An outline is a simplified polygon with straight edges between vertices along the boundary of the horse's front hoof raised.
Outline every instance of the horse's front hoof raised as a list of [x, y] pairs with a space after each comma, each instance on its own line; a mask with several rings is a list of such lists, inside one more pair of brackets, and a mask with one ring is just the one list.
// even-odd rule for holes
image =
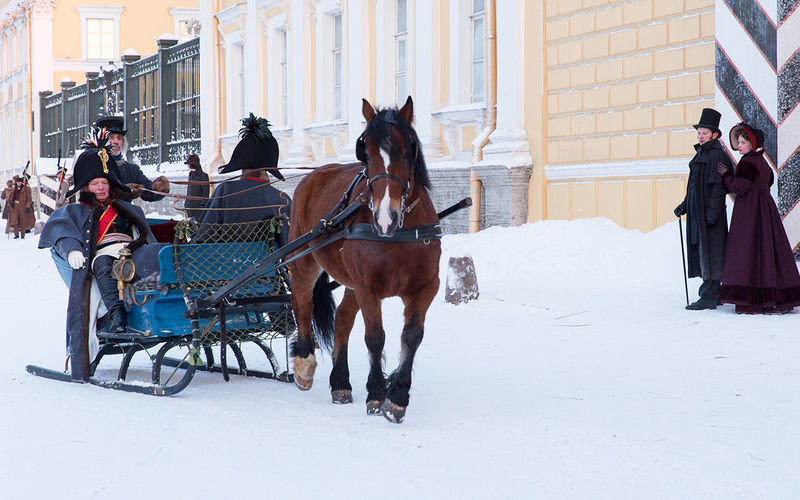
[[335, 390], [331, 391], [332, 403], [335, 404], [348, 404], [353, 403], [352, 391], [344, 389], [342, 390]]
[[384, 417], [390, 422], [399, 424], [403, 422], [406, 412], [406, 408], [393, 403], [388, 400], [383, 403], [381, 407], [381, 411]]
[[383, 405], [384, 401], [371, 400], [366, 402], [367, 410], [367, 415], [379, 415], [381, 412], [381, 406]]
[[314, 354], [311, 354], [305, 358], [294, 356], [294, 381], [299, 390], [306, 391], [310, 390], [313, 384], [313, 378], [317, 364]]

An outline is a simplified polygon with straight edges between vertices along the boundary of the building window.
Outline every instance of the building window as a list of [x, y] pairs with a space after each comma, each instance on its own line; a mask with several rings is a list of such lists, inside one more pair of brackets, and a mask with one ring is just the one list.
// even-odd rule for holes
[[178, 35], [179, 43], [183, 43], [195, 37], [189, 30], [189, 24], [195, 22], [188, 20], [179, 20], [179, 31]]
[[473, 12], [471, 16], [473, 46], [472, 55], [472, 102], [479, 102], [485, 100], [485, 57], [484, 0], [473, 0]]
[[114, 21], [111, 19], [87, 19], [86, 23], [87, 49], [87, 59], [100, 59], [109, 60], [114, 59]]
[[243, 117], [247, 116], [245, 105], [246, 86], [245, 71], [245, 49], [244, 44], [236, 44], [235, 48], [237, 55], [237, 63], [238, 65], [236, 75], [238, 80], [239, 94], [239, 116]]
[[334, 41], [332, 50], [334, 70], [334, 119], [342, 119], [343, 115], [343, 85], [342, 38], [342, 14], [337, 14], [333, 16], [334, 28]]
[[405, 101], [408, 94], [407, 75], [407, 0], [397, 0], [396, 20], [397, 18], [395, 38], [396, 54], [395, 87], [396, 102], [400, 103]]
[[282, 125], [288, 126], [289, 105], [289, 95], [288, 90], [289, 86], [288, 63], [288, 35], [287, 30], [283, 29], [279, 33], [281, 48], [281, 55], [280, 66], [282, 87], [281, 90]]

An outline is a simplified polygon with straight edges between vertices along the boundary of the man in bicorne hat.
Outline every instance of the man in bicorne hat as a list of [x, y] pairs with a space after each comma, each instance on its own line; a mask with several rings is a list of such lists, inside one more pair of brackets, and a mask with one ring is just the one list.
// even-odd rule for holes
[[690, 170], [685, 198], [674, 210], [676, 217], [687, 215], [686, 225], [688, 277], [701, 277], [703, 281], [698, 291], [699, 299], [685, 307], [689, 310], [715, 309], [719, 303], [718, 295], [721, 287], [722, 271], [728, 230], [725, 198], [727, 190], [716, 167], [719, 162], [730, 168], [732, 163], [719, 141], [721, 133], [719, 126], [721, 115], [715, 109], [703, 108], [701, 115], [700, 122], [693, 127], [697, 130], [698, 143], [694, 146], [696, 153], [689, 165]]
[[138, 197], [145, 201], [152, 202], [160, 200], [164, 197], [144, 190], [144, 189], [167, 193], [170, 187], [168, 179], [162, 175], [151, 181], [143, 174], [139, 165], [129, 162], [125, 158], [128, 147], [128, 142], [126, 136], [127, 131], [124, 127], [124, 119], [120, 116], [105, 116], [97, 119], [94, 125], [98, 128], [105, 128], [110, 134], [108, 141], [117, 171], [117, 175], [121, 182], [131, 187], [131, 192], [124, 195], [126, 199], [134, 199]]
[[121, 182], [112, 167], [111, 149], [107, 144], [107, 133], [102, 131], [83, 141], [84, 152], [76, 159], [73, 175], [75, 185], [67, 194], [67, 198], [79, 191], [79, 200], [56, 210], [46, 222], [39, 240], [38, 248], [50, 248], [65, 262], [61, 265], [70, 267], [70, 290], [67, 314], [67, 346], [74, 380], [89, 380], [89, 366], [97, 351], [98, 342], [95, 334], [101, 299], [108, 312], [108, 332], [120, 334], [126, 331], [126, 309], [119, 297], [116, 280], [112, 275], [113, 262], [119, 258], [123, 249], [129, 249], [135, 262], [144, 254], [148, 254], [146, 243], [155, 243], [155, 239], [140, 207], [116, 198], [119, 192], [130, 192], [130, 188]]
[[268, 176], [268, 172], [280, 180], [285, 179], [277, 168], [279, 156], [278, 144], [269, 129], [269, 124], [266, 119], [255, 117], [251, 112], [249, 117], [242, 119], [241, 138], [231, 155], [230, 161], [219, 170], [220, 174], [242, 170], [241, 178], [223, 182], [214, 191], [201, 222], [217, 224], [260, 221], [281, 215], [284, 216], [279, 242], [282, 246], [288, 239], [288, 226], [286, 222], [289, 216], [291, 200], [289, 196], [271, 185]]

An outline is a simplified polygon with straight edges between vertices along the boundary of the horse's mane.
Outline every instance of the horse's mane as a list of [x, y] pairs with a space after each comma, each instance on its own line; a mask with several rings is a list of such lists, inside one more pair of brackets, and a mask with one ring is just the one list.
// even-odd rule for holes
[[398, 128], [402, 136], [406, 138], [406, 149], [409, 154], [412, 147], [417, 150], [416, 159], [411, 158], [414, 182], [423, 186], [428, 190], [432, 189], [431, 183], [422, 151], [422, 145], [414, 128], [399, 115], [397, 108], [378, 108], [375, 116], [365, 129], [365, 136], [369, 138], [381, 148], [393, 154], [398, 153], [391, 141], [391, 126], [393, 125]]

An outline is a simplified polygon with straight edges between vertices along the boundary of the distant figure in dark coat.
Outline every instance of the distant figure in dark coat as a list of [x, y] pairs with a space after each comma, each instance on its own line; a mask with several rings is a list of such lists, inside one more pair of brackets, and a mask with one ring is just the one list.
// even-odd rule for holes
[[27, 230], [35, 224], [35, 219], [33, 216], [33, 206], [30, 188], [24, 184], [24, 180], [18, 176], [14, 176], [14, 185], [10, 195], [7, 196], [10, 207], [8, 213], [8, 225], [13, 226], [14, 238], [24, 238]]
[[[0, 195], [1, 200], [7, 200], [4, 204], [2, 212], [2, 219], [8, 220], [10, 200], [11, 195], [14, 189], [14, 180], [8, 179], [6, 187]], [[6, 233], [14, 232], [11, 224], [7, 224], [6, 229]]]
[[210, 191], [209, 180], [208, 174], [204, 172], [201, 166], [199, 158], [196, 154], [190, 154], [185, 163], [189, 169], [188, 182], [206, 183], [204, 184], [189, 184], [187, 187], [187, 196], [203, 198], [202, 200], [186, 199], [185, 206], [187, 217], [192, 217], [197, 220], [201, 220], [204, 214], [204, 210], [198, 210], [206, 207]]
[[800, 304], [800, 274], [778, 210], [770, 191], [774, 178], [773, 172], [763, 156], [763, 131], [741, 122], [730, 130], [731, 147], [743, 154], [734, 173], [725, 164], [719, 164], [718, 169], [727, 188], [736, 194], [725, 258], [720, 296], [722, 302], [735, 304], [736, 313], [785, 313]]
[[233, 151], [229, 163], [220, 169], [220, 173], [224, 173], [242, 170], [242, 175], [240, 179], [224, 181], [215, 189], [201, 223], [231, 223], [260, 221], [280, 215], [284, 216], [278, 241], [281, 246], [288, 240], [288, 218], [290, 210], [291, 199], [287, 194], [273, 187], [270, 183], [267, 172], [282, 180], [283, 177], [277, 169], [279, 154], [278, 144], [270, 132], [267, 120], [255, 117], [251, 112], [249, 118], [242, 119], [241, 139]]
[[721, 132], [718, 128], [721, 116], [716, 110], [705, 108], [702, 112], [700, 122], [693, 127], [697, 130], [698, 143], [694, 147], [697, 152], [689, 164], [690, 171], [685, 199], [673, 210], [676, 216], [687, 215], [686, 228], [688, 263], [688, 277], [701, 277], [703, 281], [698, 291], [699, 299], [685, 308], [691, 310], [715, 309], [719, 302], [718, 296], [721, 284], [722, 272], [727, 235], [727, 216], [725, 198], [727, 191], [715, 166], [719, 163], [731, 166], [731, 160], [718, 141]]
[[152, 202], [162, 200], [164, 196], [144, 191], [144, 189], [167, 193], [170, 188], [168, 179], [162, 175], [151, 181], [142, 173], [140, 166], [125, 159], [128, 147], [123, 116], [106, 116], [96, 119], [95, 128], [105, 128], [110, 134], [108, 142], [111, 148], [111, 154], [114, 161], [113, 165], [116, 169], [116, 173], [121, 182], [131, 188], [131, 193], [120, 193], [128, 201], [140, 197], [144, 201]]

